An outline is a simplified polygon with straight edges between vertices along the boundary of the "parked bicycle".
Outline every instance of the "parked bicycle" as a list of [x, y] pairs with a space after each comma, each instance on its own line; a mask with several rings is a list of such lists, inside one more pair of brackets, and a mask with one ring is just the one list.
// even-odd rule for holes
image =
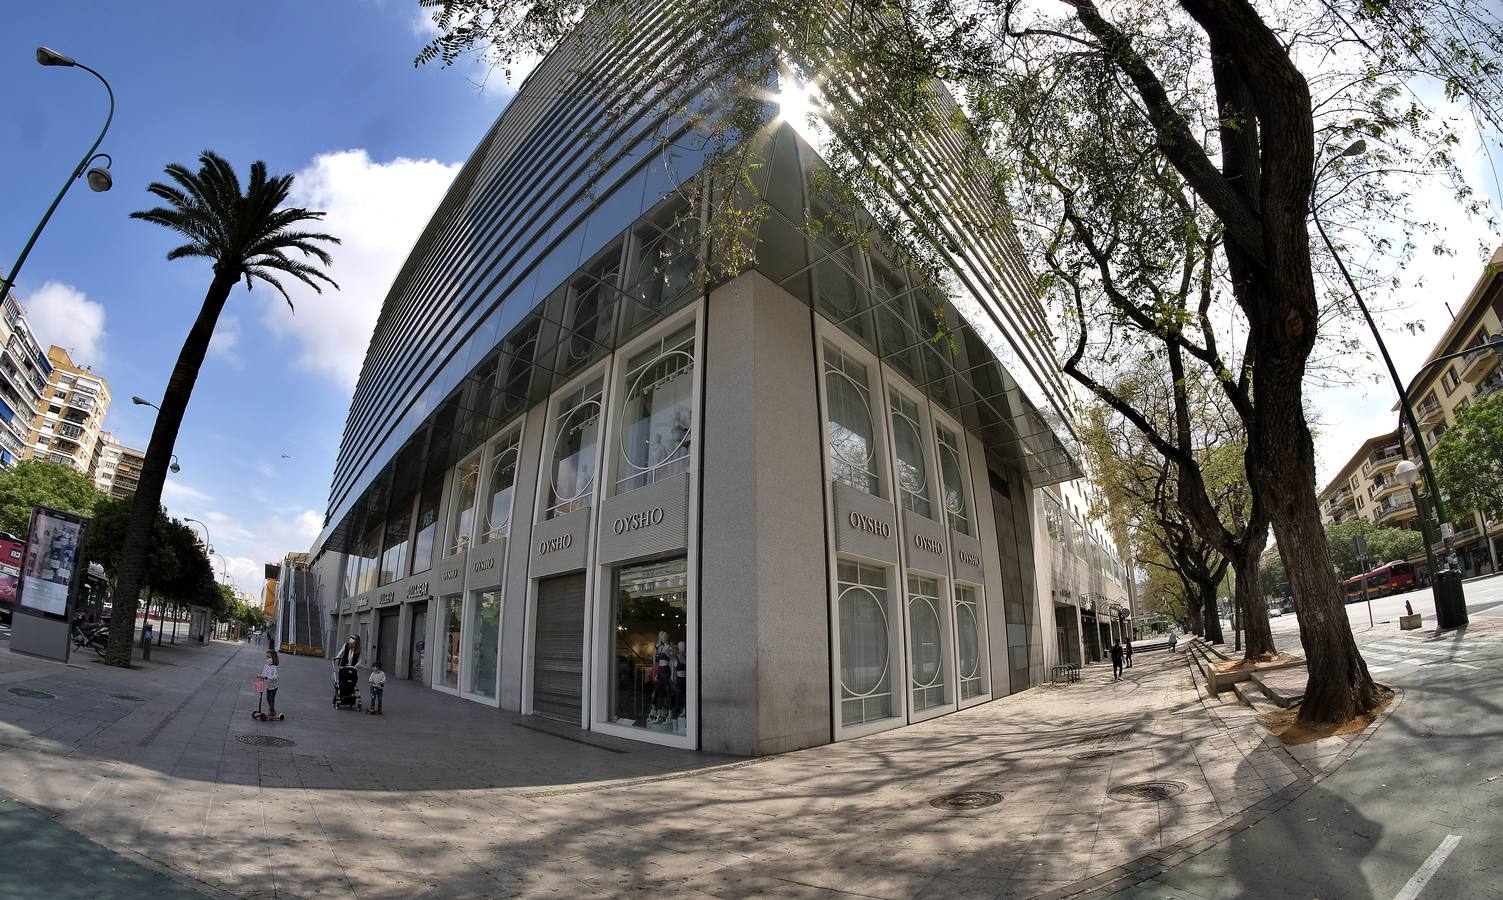
[[108, 642], [108, 621], [90, 622], [86, 621], [84, 614], [80, 613], [72, 620], [71, 635], [74, 646], [78, 649], [91, 648], [101, 657], [105, 654]]

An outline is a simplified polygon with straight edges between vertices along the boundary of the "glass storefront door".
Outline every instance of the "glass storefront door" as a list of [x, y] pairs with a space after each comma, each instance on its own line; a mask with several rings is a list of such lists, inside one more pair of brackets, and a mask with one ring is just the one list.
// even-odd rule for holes
[[465, 694], [493, 702], [497, 694], [497, 682], [501, 609], [501, 594], [498, 590], [472, 594], [466, 626], [466, 640], [469, 656], [465, 662]]
[[947, 605], [941, 598], [942, 586], [937, 579], [914, 575], [908, 575], [908, 619], [910, 642], [910, 683], [913, 714], [917, 714], [951, 704], [948, 656], [948, 636], [949, 626]]
[[409, 679], [421, 682], [426, 680], [426, 655], [428, 630], [428, 605], [426, 601], [413, 606], [409, 654]]
[[463, 599], [460, 595], [441, 598], [441, 641], [443, 657], [440, 686], [452, 690], [458, 690], [460, 685], [460, 673], [462, 642], [462, 621]]
[[617, 571], [609, 632], [615, 635], [609, 683], [610, 696], [607, 722], [622, 726], [635, 727], [682, 737], [688, 733], [687, 696], [689, 661], [687, 559], [678, 558], [623, 567]]

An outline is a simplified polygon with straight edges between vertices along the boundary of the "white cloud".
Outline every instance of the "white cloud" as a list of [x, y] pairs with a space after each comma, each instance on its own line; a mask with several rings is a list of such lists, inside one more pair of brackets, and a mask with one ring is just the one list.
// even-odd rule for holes
[[237, 351], [242, 333], [241, 322], [237, 316], [227, 315], [219, 319], [208, 349], [209, 354], [221, 358], [236, 368], [243, 367], [243, 361]]
[[338, 292], [326, 288], [321, 295], [300, 284], [288, 287], [296, 308], [295, 314], [275, 291], [263, 291], [264, 323], [277, 334], [295, 339], [301, 346], [298, 365], [332, 378], [344, 388], [353, 389], [381, 305], [393, 280], [460, 165], [400, 158], [377, 164], [364, 149], [318, 155], [309, 166], [296, 174], [292, 203], [328, 213], [317, 229], [341, 238], [342, 244], [331, 249], [335, 260], [330, 273], [340, 286]]
[[29, 322], [43, 347], [53, 344], [66, 348], [76, 365], [96, 367], [102, 365], [105, 359], [105, 310], [102, 304], [89, 300], [86, 294], [65, 283], [49, 281], [31, 295], [24, 305]]
[[213, 499], [211, 495], [190, 486], [179, 479], [169, 475], [168, 480], [164, 482], [162, 492], [164, 499], [184, 501], [195, 501], [206, 502]]
[[264, 578], [264, 564], [246, 557], [235, 556], [225, 557], [220, 569], [221, 574], [227, 573], [231, 580], [243, 590], [254, 594]]

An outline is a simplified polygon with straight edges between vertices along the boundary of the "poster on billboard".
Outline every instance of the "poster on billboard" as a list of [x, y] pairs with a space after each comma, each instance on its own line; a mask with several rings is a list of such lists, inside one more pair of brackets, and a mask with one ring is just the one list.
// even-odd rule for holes
[[38, 506], [34, 508], [21, 567], [21, 576], [17, 591], [17, 605], [22, 610], [66, 620], [72, 590], [79, 577], [87, 519], [60, 511]]

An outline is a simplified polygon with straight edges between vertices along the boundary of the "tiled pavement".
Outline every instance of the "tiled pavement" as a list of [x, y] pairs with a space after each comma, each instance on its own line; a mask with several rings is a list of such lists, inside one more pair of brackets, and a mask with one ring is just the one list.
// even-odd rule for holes
[[[404, 683], [390, 684], [384, 718], [331, 710], [325, 663], [284, 656], [282, 703], [287, 722], [262, 724], [250, 720], [259, 649], [219, 644], [158, 652], [152, 667], [124, 673], [98, 665], [13, 667], [13, 657], [0, 650], [0, 683], [49, 690], [57, 699], [25, 698], [0, 688], [0, 786], [105, 846], [136, 852], [210, 884], [247, 897], [606, 896], [646, 891], [684, 896], [1024, 897], [1057, 891], [1193, 836], [1308, 776], [1250, 717], [1202, 704], [1179, 658], [1141, 653], [1123, 683], [1096, 667], [1075, 685], [1043, 688], [890, 733], [753, 762], [661, 749], [551, 726]], [[1141, 780], [1177, 780], [1184, 790], [1170, 800], [1143, 803], [1108, 799], [1108, 790]], [[970, 789], [1002, 793], [1000, 805], [947, 813], [928, 804], [936, 795]], [[257, 748], [237, 739], [257, 734], [295, 740], [291, 748]], [[1072, 758], [1092, 749], [1117, 752], [1094, 759]]]

